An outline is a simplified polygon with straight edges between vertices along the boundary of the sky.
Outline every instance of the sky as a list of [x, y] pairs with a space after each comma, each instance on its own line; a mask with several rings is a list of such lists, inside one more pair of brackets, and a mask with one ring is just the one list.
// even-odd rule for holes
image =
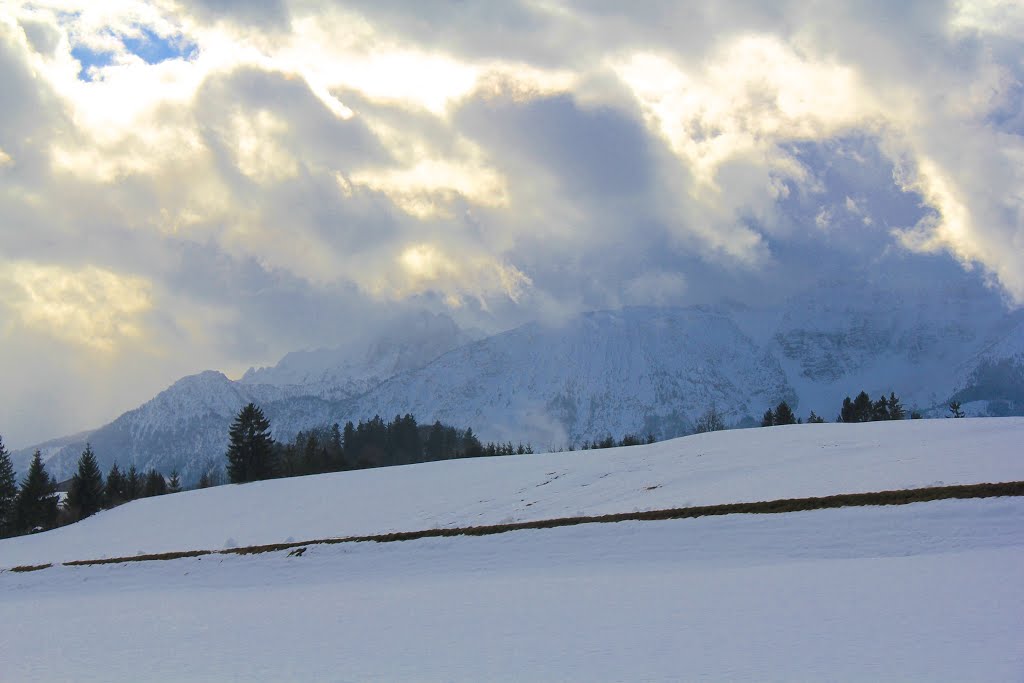
[[1024, 300], [1024, 6], [1015, 1], [905, 2], [513, 0], [490, 2], [395, 0], [196, 0], [6, 1], [0, 4], [0, 431], [10, 447], [101, 425], [186, 375], [213, 367], [237, 378], [247, 367], [273, 364], [287, 351], [333, 346], [413, 310], [447, 313], [464, 326], [495, 332], [531, 320], [628, 305], [683, 305], [727, 298], [755, 303], [777, 300], [836, 273], [886, 272], [910, 279], [956, 271], [982, 282], [1013, 308]]

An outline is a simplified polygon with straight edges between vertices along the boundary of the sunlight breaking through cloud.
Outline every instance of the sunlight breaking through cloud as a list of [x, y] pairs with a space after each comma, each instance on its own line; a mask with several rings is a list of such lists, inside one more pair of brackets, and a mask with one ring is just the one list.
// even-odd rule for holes
[[72, 345], [103, 352], [114, 352], [122, 344], [137, 341], [145, 335], [140, 317], [154, 306], [149, 283], [143, 278], [123, 275], [91, 266], [75, 270], [53, 265], [16, 262], [0, 265], [0, 280], [3, 284], [0, 303], [6, 306], [24, 326], [44, 332]]
[[[175, 332], [198, 311], [249, 310], [199, 334], [184, 334], [195, 363], [206, 366], [229, 355], [240, 365], [266, 363], [298, 344], [333, 346], [348, 313], [402, 305], [449, 311], [467, 325], [495, 331], [538, 317], [630, 304], [681, 304], [760, 293], [781, 298], [840, 267], [853, 269], [888, 260], [908, 273], [929, 259], [948, 259], [999, 291], [1012, 306], [1024, 303], [1024, 22], [1018, 2], [994, 0], [912, 0], [887, 6], [850, 3], [658, 3], [611, 7], [586, 2], [418, 3], [209, 2], [205, 0], [32, 0], [0, 6], [0, 252], [7, 263], [51, 265], [5, 269], [8, 335], [27, 328], [63, 339], [71, 336], [60, 317], [93, 326], [92, 352], [146, 344], [142, 318], [159, 319]], [[294, 311], [305, 311], [316, 329], [300, 337]], [[39, 279], [39, 268], [49, 268], [59, 287]], [[111, 316], [86, 314], [110, 300]]]

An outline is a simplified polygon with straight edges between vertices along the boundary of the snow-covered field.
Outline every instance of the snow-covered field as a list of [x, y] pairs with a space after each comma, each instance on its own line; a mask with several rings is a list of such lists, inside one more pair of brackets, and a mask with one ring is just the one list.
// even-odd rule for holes
[[230, 556], [92, 567], [58, 567], [30, 574], [0, 574], [0, 655], [4, 681], [407, 681], [814, 681], [1020, 681], [1024, 676], [1024, 581], [1024, 500], [1015, 498], [925, 503], [899, 507], [828, 510], [790, 514], [593, 525], [474, 538], [431, 539], [401, 543], [311, 546], [302, 558], [279, 553], [249, 557]]
[[853, 425], [827, 424], [730, 431], [687, 437], [647, 446], [603, 450], [452, 461], [227, 486], [137, 501], [46, 534], [0, 541], [0, 567], [194, 549], [207, 549], [449, 526], [463, 526], [700, 505], [944, 485], [1024, 480], [1024, 417], [961, 420], [924, 420]]
[[[0, 681], [255, 680], [559, 680], [873, 680], [1024, 681], [1024, 498], [1000, 498], [791, 513], [607, 524], [395, 543], [312, 546], [299, 558], [285, 552], [0, 573]], [[441, 463], [227, 487], [139, 501], [54, 532], [0, 542], [0, 566], [62, 560], [253, 543], [665, 507], [934, 485], [1024, 479], [1024, 419], [977, 419], [759, 429], [689, 437], [648, 447]]]

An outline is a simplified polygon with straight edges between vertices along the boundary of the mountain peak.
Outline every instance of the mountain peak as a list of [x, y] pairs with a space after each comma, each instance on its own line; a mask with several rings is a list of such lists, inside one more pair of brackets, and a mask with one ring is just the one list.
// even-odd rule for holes
[[463, 331], [449, 316], [421, 311], [394, 319], [377, 328], [375, 332], [336, 348], [292, 352], [285, 355], [275, 366], [248, 370], [239, 382], [246, 385], [265, 384], [280, 387], [303, 387], [309, 394], [336, 400], [353, 398], [392, 376], [424, 366], [443, 354], [472, 340], [472, 336]]

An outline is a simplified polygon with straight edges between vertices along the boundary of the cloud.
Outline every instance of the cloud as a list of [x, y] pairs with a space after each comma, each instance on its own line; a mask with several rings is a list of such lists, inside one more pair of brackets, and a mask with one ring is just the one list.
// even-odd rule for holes
[[271, 31], [286, 29], [290, 18], [287, 3], [282, 0], [179, 0], [178, 5], [200, 21], [207, 22], [227, 21], [245, 27]]
[[[6, 337], [40, 343], [77, 382], [94, 381], [81, 358], [125, 358], [125, 370], [110, 369], [109, 385], [119, 388], [144, 375], [152, 392], [189, 370], [267, 364], [288, 350], [338, 344], [356, 319], [370, 328], [390, 310], [420, 307], [449, 310], [464, 323], [495, 331], [529, 319], [617, 305], [703, 302], [720, 297], [782, 297], [833, 271], [888, 266], [909, 274], [940, 261], [969, 269], [1018, 304], [1024, 301], [1024, 71], [1019, 2], [912, 0], [888, 5], [733, 2], [697, 4], [658, 0], [636, 6], [600, 1], [458, 3], [183, 0], [34, 0], [0, 8], [0, 224]], [[74, 340], [79, 326], [98, 342], [91, 346]], [[21, 340], [16, 351], [27, 359], [33, 346]], [[62, 380], [46, 371], [52, 394]]]
[[143, 278], [131, 277], [92, 267], [73, 272], [64, 267], [18, 262], [0, 265], [0, 282], [3, 302], [22, 325], [51, 334], [65, 341], [104, 351], [114, 351], [121, 343], [138, 339], [144, 335], [138, 321], [140, 316], [153, 306], [148, 283]]
[[474, 296], [484, 308], [488, 296], [494, 293], [501, 293], [516, 303], [533, 282], [515, 267], [484, 256], [461, 253], [455, 256], [446, 254], [434, 245], [426, 244], [414, 244], [403, 250], [398, 259], [400, 273], [397, 278], [382, 289], [399, 298], [403, 298], [432, 289], [437, 289], [443, 293], [450, 306], [457, 308], [462, 307], [464, 295]]

